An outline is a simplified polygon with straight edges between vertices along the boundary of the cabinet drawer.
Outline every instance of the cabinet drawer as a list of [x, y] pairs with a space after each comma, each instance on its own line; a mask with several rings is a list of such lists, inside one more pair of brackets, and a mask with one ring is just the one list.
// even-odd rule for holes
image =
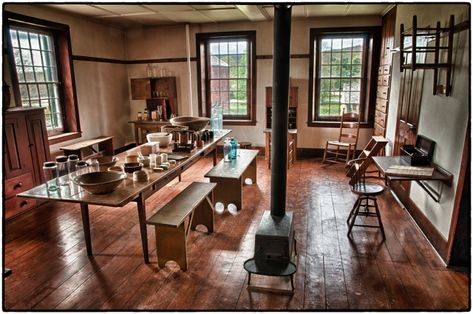
[[4, 206], [5, 204], [5, 218], [8, 219], [14, 216], [32, 208], [36, 206], [36, 200], [32, 199], [21, 198], [17, 197], [13, 197], [5, 201]]
[[385, 126], [385, 119], [386, 115], [383, 113], [377, 110], [375, 112], [375, 122], [379, 124], [381, 126]]
[[374, 134], [372, 135], [377, 136], [385, 136], [385, 128], [376, 123], [374, 123]]
[[376, 110], [377, 110], [383, 113], [387, 113], [388, 101], [383, 99], [377, 98], [376, 101]]
[[7, 180], [5, 182], [5, 198], [9, 198], [21, 192], [25, 191], [34, 187], [33, 178], [31, 171], [26, 173]]
[[389, 94], [389, 87], [387, 86], [378, 86], [377, 89], [377, 97], [386, 100], [388, 100]]
[[391, 72], [391, 65], [381, 65], [380, 67], [379, 65], [378, 71], [378, 75], [389, 75]]

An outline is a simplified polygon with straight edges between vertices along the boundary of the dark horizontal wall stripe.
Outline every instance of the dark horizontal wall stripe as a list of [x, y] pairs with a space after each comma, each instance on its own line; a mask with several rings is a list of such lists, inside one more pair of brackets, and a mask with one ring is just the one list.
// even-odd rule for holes
[[[187, 58], [183, 57], [184, 58], [166, 58], [156, 59], [134, 60], [122, 60], [105, 58], [85, 56], [77, 55], [73, 55], [72, 59], [80, 61], [97, 62], [109, 63], [120, 64], [137, 64], [160, 63], [186, 62], [187, 62]], [[290, 58], [297, 59], [309, 58], [311, 56], [308, 54], [293, 54]], [[255, 59], [272, 59], [274, 55], [257, 55]], [[194, 62], [197, 61], [196, 57], [191, 57], [190, 60]]]
[[[137, 64], [156, 63], [162, 63], [181, 62], [187, 62], [187, 58], [185, 57], [181, 58], [165, 58], [157, 59], [137, 60], [129, 60], [125, 62], [128, 64]], [[196, 61], [196, 57], [191, 57], [190, 60], [192, 61]]]
[[72, 58], [74, 60], [82, 61], [97, 62], [109, 63], [122, 64], [126, 64], [126, 61], [114, 59], [105, 58], [91, 57], [87, 56], [83, 56], [73, 55]]
[[[157, 59], [135, 60], [122, 60], [105, 58], [93, 57], [86, 56], [74, 55], [73, 60], [85, 61], [96, 62], [113, 63], [124, 64], [137, 64], [158, 63], [162, 63], [183, 62], [187, 62], [187, 58], [165, 58]], [[190, 60], [192, 61], [196, 61], [196, 57], [191, 57]]]

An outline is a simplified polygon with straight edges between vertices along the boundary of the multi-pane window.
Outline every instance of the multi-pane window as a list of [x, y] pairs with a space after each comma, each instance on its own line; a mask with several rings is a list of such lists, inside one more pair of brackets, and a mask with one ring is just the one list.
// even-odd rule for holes
[[320, 46], [319, 53], [320, 57], [319, 70], [319, 107], [318, 114], [320, 118], [329, 117], [336, 117], [341, 115], [343, 110], [346, 112], [360, 113], [361, 91], [363, 76], [363, 70], [364, 37], [355, 36], [353, 37], [329, 37], [321, 38], [319, 42]]
[[[377, 30], [363, 30], [311, 29], [311, 52], [309, 86], [309, 125], [317, 125], [317, 123], [335, 122], [340, 120], [342, 112], [360, 114], [362, 122], [367, 122], [369, 105], [374, 103], [373, 98], [369, 94], [371, 87], [367, 85], [369, 73], [368, 66], [373, 61], [373, 45], [374, 39], [377, 35]], [[376, 80], [371, 80], [374, 84], [376, 84]]]
[[248, 95], [249, 79], [248, 75], [249, 71], [248, 44], [248, 40], [232, 40], [222, 39], [220, 40], [211, 40], [208, 44], [208, 56], [210, 67], [209, 72], [208, 83], [210, 86], [210, 101], [212, 105], [218, 103], [222, 106], [224, 117], [247, 117], [249, 113], [249, 102]]
[[14, 60], [22, 106], [45, 107], [46, 122], [47, 130], [53, 133], [63, 131], [63, 126], [62, 115], [59, 96], [59, 87], [58, 72], [53, 37], [53, 35], [47, 32], [19, 27], [10, 27], [10, 36]]
[[198, 64], [199, 109], [200, 114], [209, 116], [213, 105], [218, 104], [223, 108], [223, 117], [225, 121], [233, 123], [255, 123], [256, 78], [255, 59], [255, 31], [216, 33], [200, 33], [196, 35]]

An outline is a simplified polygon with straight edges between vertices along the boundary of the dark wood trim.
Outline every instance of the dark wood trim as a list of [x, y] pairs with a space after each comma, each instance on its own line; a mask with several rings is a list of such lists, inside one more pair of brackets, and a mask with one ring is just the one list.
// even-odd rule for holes
[[[299, 59], [310, 58], [310, 54], [291, 54], [290, 58], [293, 59]], [[269, 59], [273, 59], [273, 55], [272, 54], [269, 54], [265, 55], [256, 55], [256, 59], [258, 60], [263, 59], [261, 60]]]
[[256, 58], [258, 60], [262, 59], [260, 60], [269, 59], [273, 59], [273, 55], [257, 55]]
[[454, 205], [448, 238], [447, 249], [446, 263], [448, 264], [450, 262], [456, 230], [457, 229], [459, 213], [460, 209], [465, 180], [466, 175], [470, 175], [466, 171], [468, 167], [467, 166], [470, 161], [469, 153], [470, 143], [469, 134], [470, 136], [470, 123], [469, 121], [466, 132], [463, 149], [459, 176], [457, 184], [457, 188], [455, 194]]
[[81, 132], [72, 132], [68, 133], [64, 133], [59, 135], [51, 136], [48, 137], [48, 141], [50, 146], [56, 144], [74, 139], [82, 137], [81, 136]]
[[257, 123], [257, 121], [243, 120], [224, 120], [223, 124], [226, 125], [238, 125], [255, 126]]
[[104, 58], [94, 57], [77, 55], [73, 55], [72, 58], [75, 61], [83, 61], [98, 62], [109, 63], [122, 64], [126, 64], [126, 61], [114, 59]]
[[[128, 64], [137, 64], [160, 63], [166, 63], [183, 62], [187, 62], [187, 57], [177, 58], [164, 58], [156, 59], [134, 60], [123, 60], [107, 58], [96, 57], [88, 56], [77, 55], [73, 55], [73, 60], [81, 61], [96, 62], [110, 63], [127, 65]], [[191, 57], [190, 59], [192, 63], [192, 61], [196, 61], [198, 59], [195, 57]]]
[[[313, 43], [317, 36], [332, 34], [350, 35], [351, 34], [360, 34], [366, 36], [363, 59], [366, 64], [362, 77], [366, 80], [366, 84], [362, 84], [361, 89], [361, 108], [360, 112], [365, 128], [372, 128], [374, 124], [374, 120], [376, 97], [377, 70], [379, 63], [379, 56], [378, 52], [380, 48], [381, 36], [381, 27], [357, 27], [355, 28], [310, 28], [309, 79], [308, 106], [308, 127], [339, 127], [340, 124], [332, 118], [327, 118], [327, 120], [322, 120], [312, 121], [318, 116], [319, 104], [318, 106], [319, 99], [314, 98], [315, 93], [319, 88], [318, 69], [320, 65], [319, 54], [315, 52]], [[316, 77], [312, 74], [315, 72]], [[314, 107], [314, 101], [316, 104]]]
[[454, 26], [454, 33], [460, 32], [466, 30], [468, 30], [470, 27], [470, 21], [468, 20], [461, 22]]

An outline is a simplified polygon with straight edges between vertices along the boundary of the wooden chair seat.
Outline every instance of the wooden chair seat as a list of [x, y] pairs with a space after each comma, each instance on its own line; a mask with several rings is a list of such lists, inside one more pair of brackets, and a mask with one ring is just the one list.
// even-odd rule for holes
[[365, 183], [358, 183], [353, 186], [352, 185], [351, 191], [356, 194], [358, 195], [371, 196], [376, 196], [382, 194], [385, 188], [381, 185], [374, 183], [367, 182]]
[[337, 141], [328, 141], [327, 143], [330, 145], [342, 146], [344, 147], [355, 146], [355, 144], [353, 143], [348, 143]]

